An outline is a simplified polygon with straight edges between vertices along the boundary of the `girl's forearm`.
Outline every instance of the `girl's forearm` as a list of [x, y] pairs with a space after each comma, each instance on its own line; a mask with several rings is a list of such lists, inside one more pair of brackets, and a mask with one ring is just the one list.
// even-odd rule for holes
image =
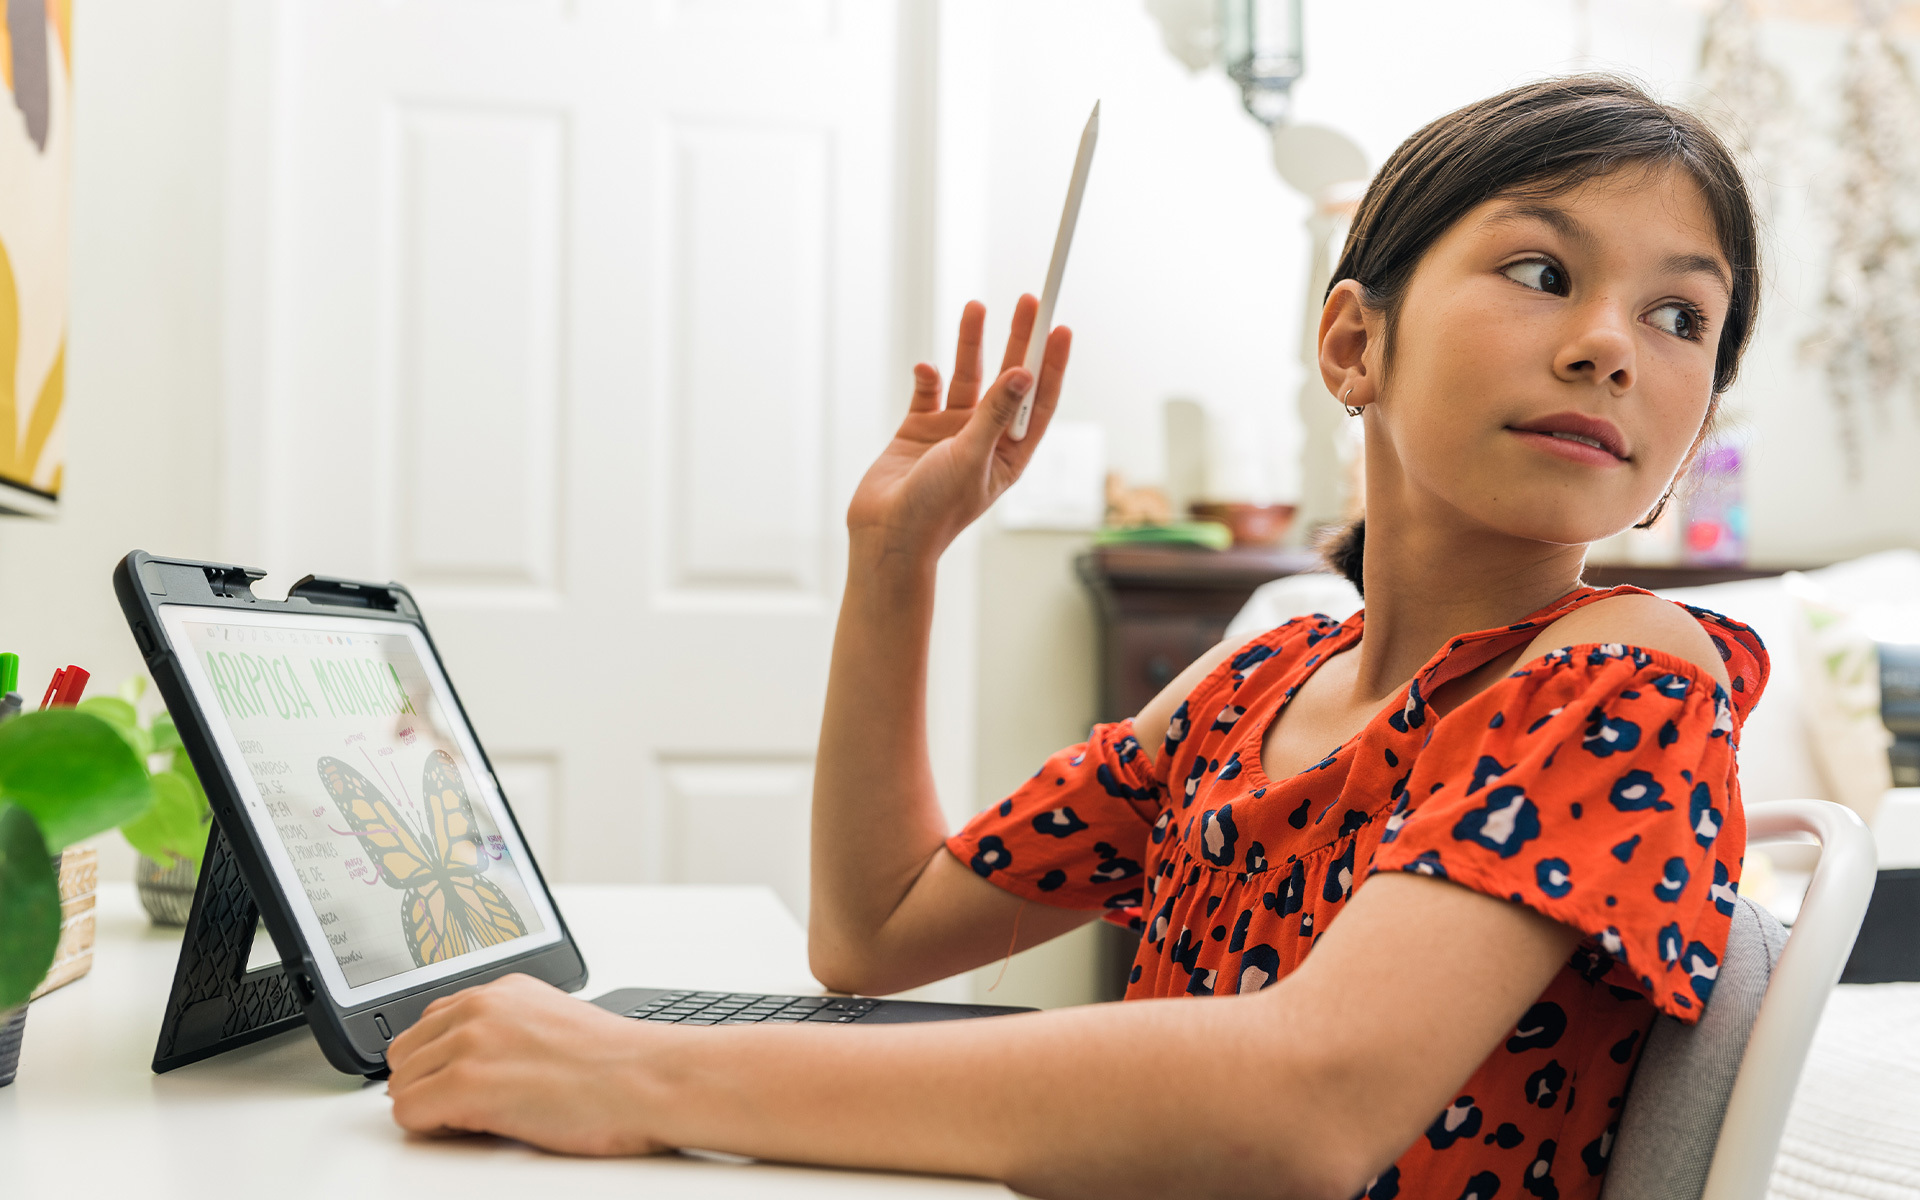
[[[926, 686], [935, 579], [935, 557], [856, 536], [851, 546], [848, 579], [835, 638], [815, 774], [812, 822], [810, 940], [816, 972], [849, 972], [945, 839], [946, 829], [933, 782], [926, 732]], [[830, 985], [846, 982], [822, 976]]]
[[645, 1056], [640, 1109], [654, 1136], [670, 1144], [778, 1160], [983, 1177], [1005, 1181], [1026, 1194], [1044, 1197], [1158, 1197], [1171, 1195], [1350, 1196], [1353, 1189], [1345, 1153], [1310, 1116], [1314, 1081], [1302, 1064], [1288, 1062], [1268, 997], [1229, 1000], [1141, 1002], [996, 1019], [870, 1029], [773, 1028], [678, 1031]]

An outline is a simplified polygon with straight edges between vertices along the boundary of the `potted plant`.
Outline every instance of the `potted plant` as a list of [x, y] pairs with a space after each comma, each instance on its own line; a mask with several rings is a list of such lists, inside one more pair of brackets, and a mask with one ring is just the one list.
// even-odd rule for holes
[[113, 725], [95, 715], [71, 709], [49, 709], [0, 723], [0, 1087], [12, 1081], [16, 1066], [27, 1000], [53, 961], [61, 924], [56, 855], [67, 846], [141, 816], [154, 802], [155, 792], [145, 765]]
[[145, 676], [134, 676], [123, 683], [117, 696], [97, 696], [80, 701], [77, 710], [99, 717], [113, 727], [151, 772], [154, 801], [144, 812], [120, 825], [123, 836], [141, 856], [134, 875], [141, 903], [156, 924], [184, 926], [188, 917], [207, 840], [211, 812], [207, 797], [187, 756], [171, 716], [162, 709], [146, 727], [140, 724], [136, 707], [147, 686]]

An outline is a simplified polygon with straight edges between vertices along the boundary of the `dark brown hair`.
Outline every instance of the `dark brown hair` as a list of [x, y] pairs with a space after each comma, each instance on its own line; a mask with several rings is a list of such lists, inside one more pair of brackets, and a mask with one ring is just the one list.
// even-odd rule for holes
[[[1626, 167], [1679, 167], [1694, 179], [1715, 223], [1720, 249], [1731, 271], [1729, 306], [1721, 324], [1708, 421], [1735, 376], [1757, 315], [1760, 274], [1759, 234], [1749, 194], [1733, 155], [1703, 121], [1687, 111], [1658, 102], [1632, 82], [1613, 76], [1589, 74], [1535, 82], [1463, 107], [1430, 123], [1400, 144], [1372, 180], [1358, 208], [1328, 289], [1349, 278], [1361, 286], [1367, 306], [1385, 312], [1389, 357], [1402, 301], [1418, 264], [1429, 247], [1475, 206], [1497, 196], [1548, 199]], [[1360, 587], [1365, 525], [1362, 519], [1320, 543], [1329, 565]]]

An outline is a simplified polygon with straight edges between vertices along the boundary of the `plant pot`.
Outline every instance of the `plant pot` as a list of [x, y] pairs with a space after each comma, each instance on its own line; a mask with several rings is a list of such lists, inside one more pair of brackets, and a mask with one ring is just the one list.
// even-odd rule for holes
[[1196, 502], [1190, 506], [1193, 516], [1199, 519], [1216, 521], [1226, 525], [1231, 532], [1234, 546], [1266, 547], [1277, 544], [1284, 538], [1291, 525], [1297, 506], [1286, 504], [1267, 504]]
[[140, 901], [154, 923], [159, 925], [182, 926], [187, 924], [197, 883], [198, 871], [197, 864], [181, 859], [171, 866], [165, 866], [145, 856], [139, 856], [136, 863], [135, 880]]
[[93, 958], [97, 880], [97, 851], [91, 847], [71, 847], [53, 858], [59, 882], [62, 922], [54, 960], [46, 976], [32, 992], [31, 1001], [84, 976], [90, 971]]
[[0, 1087], [10, 1085], [15, 1078], [22, 1044], [23, 1029], [27, 1014], [27, 1006], [23, 1005], [17, 1008], [0, 1013]]

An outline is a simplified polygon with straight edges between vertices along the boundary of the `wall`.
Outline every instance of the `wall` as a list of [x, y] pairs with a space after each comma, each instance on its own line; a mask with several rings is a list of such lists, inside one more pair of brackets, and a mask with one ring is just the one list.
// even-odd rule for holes
[[[1301, 319], [1305, 204], [1277, 178], [1260, 128], [1240, 110], [1236, 90], [1218, 69], [1191, 74], [1163, 45], [1153, 13], [1179, 8], [1165, 0], [1038, 0], [1017, 4], [992, 5], [988, 147], [982, 166], [988, 213], [983, 297], [1002, 321], [1019, 290], [1038, 289], [1079, 127], [1093, 98], [1102, 100], [1102, 138], [1057, 319], [1075, 327], [1076, 351], [1061, 414], [1106, 425], [1112, 463], [1136, 480], [1157, 481], [1163, 472], [1159, 405], [1177, 395], [1207, 404], [1221, 446], [1258, 442], [1230, 465], [1235, 488], [1289, 499], [1298, 487], [1295, 340]], [[1920, 450], [1916, 407], [1894, 400], [1869, 438], [1861, 479], [1849, 480], [1824, 390], [1798, 354], [1819, 294], [1826, 236], [1815, 218], [1831, 168], [1826, 153], [1837, 110], [1844, 32], [1838, 25], [1770, 18], [1762, 28], [1768, 56], [1787, 71], [1803, 113], [1804, 157], [1790, 177], [1773, 181], [1768, 293], [1746, 372], [1730, 406], [1752, 449], [1748, 489], [1754, 560], [1777, 563], [1820, 562], [1917, 540], [1920, 475], [1904, 468]], [[1375, 165], [1420, 124], [1466, 102], [1545, 74], [1599, 68], [1633, 75], [1670, 100], [1692, 100], [1705, 4], [1663, 0], [1483, 0], [1470, 6], [1403, 0], [1308, 0], [1308, 73], [1296, 89], [1296, 120], [1329, 125], [1357, 140]]]
[[[130, 549], [214, 557], [219, 395], [219, 200], [222, 180], [225, 4], [218, 0], [81, 0], [75, 15], [75, 160], [66, 471], [59, 518], [46, 522], [0, 518], [0, 568], [9, 585], [0, 591], [0, 641], [22, 657], [22, 689], [32, 705], [55, 667], [74, 662], [93, 672], [92, 692], [110, 692], [142, 667], [108, 583], [114, 563]], [[107, 877], [129, 878], [133, 856], [116, 833], [98, 838]]]
[[[975, 771], [982, 807], [1017, 788], [1053, 751], [1084, 739], [1096, 716], [1097, 660], [1090, 599], [1070, 570], [1072, 557], [1086, 548], [1085, 536], [1063, 533], [1005, 533], [989, 528], [980, 536], [977, 569], [983, 584], [978, 599], [978, 672]], [[1094, 1001], [1094, 928], [1090, 926], [1014, 957], [1005, 967], [990, 965], [975, 974], [975, 997], [982, 1002], [1052, 1007]]]

